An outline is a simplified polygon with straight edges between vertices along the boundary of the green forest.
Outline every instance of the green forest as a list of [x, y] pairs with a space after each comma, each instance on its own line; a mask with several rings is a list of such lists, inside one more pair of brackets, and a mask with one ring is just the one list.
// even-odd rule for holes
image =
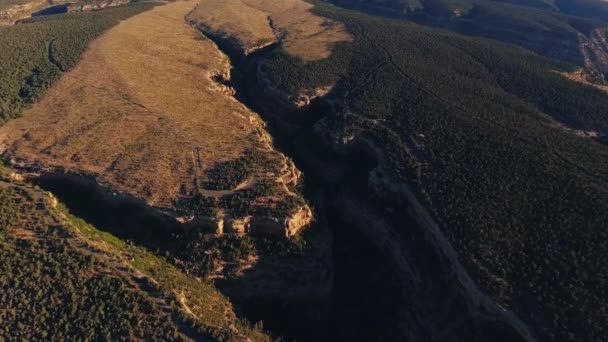
[[538, 329], [538, 333], [550, 340], [600, 340], [608, 335], [608, 270], [604, 262], [608, 256], [608, 176], [608, 147], [601, 141], [580, 137], [562, 128], [560, 124], [586, 130], [608, 131], [608, 96], [600, 91], [566, 79], [555, 71], [571, 70], [572, 66], [540, 57], [525, 50], [486, 39], [473, 38], [400, 21], [373, 17], [317, 3], [315, 13], [343, 22], [355, 38], [353, 44], [335, 45], [333, 55], [324, 61], [304, 63], [279, 51], [265, 62], [265, 69], [276, 84], [295, 93], [301, 88], [310, 88], [339, 81], [335, 93], [344, 99], [344, 107], [324, 119], [332, 133], [345, 137], [355, 136], [373, 141], [384, 153], [382, 168], [390, 181], [404, 181], [415, 187], [420, 198], [432, 212], [459, 253], [462, 261], [483, 289]]
[[43, 91], [59, 78], [61, 72], [68, 70], [76, 64], [89, 43], [102, 33], [122, 20], [150, 8], [154, 5], [142, 3], [108, 9], [103, 11], [76, 13], [35, 18], [26, 20], [19, 24], [0, 28], [0, 59], [2, 63], [0, 70], [0, 124], [12, 118], [19, 116], [26, 107], [40, 98]]
[[[594, 29], [606, 26], [608, 21], [608, 3], [600, 0], [586, 0], [582, 1], [560, 0], [556, 1], [546, 0], [389, 0], [380, 2], [371, 0], [331, 0], [330, 2], [346, 7], [361, 9], [365, 11], [390, 17], [411, 20], [421, 24], [443, 28], [473, 36], [490, 38], [524, 47], [544, 56], [558, 59], [584, 66], [584, 58], [579, 49], [580, 37], [589, 37]], [[596, 73], [606, 73], [606, 70], [593, 70], [590, 75], [601, 82], [605, 77]]]
[[158, 340], [178, 340], [177, 330], [168, 317], [159, 310], [154, 302], [130, 288], [119, 278], [111, 274], [103, 264], [92, 257], [75, 251], [64, 238], [70, 233], [62, 227], [53, 225], [32, 199], [32, 195], [18, 188], [1, 187], [0, 192], [0, 305], [0, 340], [12, 341], [25, 340], [89, 340], [126, 341], [135, 339]]

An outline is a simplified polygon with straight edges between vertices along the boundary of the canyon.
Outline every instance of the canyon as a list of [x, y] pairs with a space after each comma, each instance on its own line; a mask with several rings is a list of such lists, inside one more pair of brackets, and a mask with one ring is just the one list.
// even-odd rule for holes
[[[332, 232], [334, 243], [334, 280], [330, 296], [334, 301], [349, 291], [343, 288], [345, 279], [355, 276], [340, 269], [347, 267], [336, 253], [349, 253], [352, 247], [363, 248], [374, 256], [358, 265], [369, 270], [365, 264], [383, 260], [384, 266], [376, 265], [371, 274], [386, 274], [393, 283], [389, 297], [402, 303], [403, 307], [381, 306], [366, 302], [370, 306], [364, 309], [383, 317], [396, 315], [402, 319], [398, 325], [385, 324], [398, 331], [392, 338], [427, 339], [446, 338], [465, 339], [469, 336], [535, 341], [534, 333], [515, 315], [481, 293], [467, 273], [444, 235], [406, 183], [391, 182], [381, 169], [383, 153], [370, 142], [354, 137], [347, 139], [325, 139], [334, 132], [322, 130], [323, 119], [303, 124], [298, 121], [303, 113], [319, 112], [328, 114], [340, 99], [328, 89], [310, 90], [314, 95], [291, 98], [287, 92], [271, 82], [264, 74], [264, 62], [281, 44], [267, 45], [245, 50], [239, 47], [234, 38], [212, 31], [211, 26], [193, 22], [228, 55], [233, 63], [232, 85], [241, 101], [259, 113], [268, 123], [270, 131], [282, 150], [292, 157], [307, 179], [305, 192], [314, 205], [318, 222]], [[327, 335], [330, 328], [319, 335], [301, 335], [302, 331], [287, 331], [285, 335], [295, 337], [321, 338], [329, 336], [378, 338], [379, 322], [364, 314], [369, 326], [346, 335], [339, 327]], [[346, 308], [335, 305], [325, 313], [326, 317], [315, 324], [345, 315]], [[459, 327], [449, 328], [456, 312], [463, 317]], [[263, 321], [272, 328], [285, 322], [276, 322], [270, 314]], [[375, 287], [359, 289], [358, 295], [373, 295]], [[317, 141], [313, 146], [322, 146], [323, 151], [313, 149], [305, 142], [311, 138]], [[448, 292], [450, 299], [447, 303], [440, 303], [435, 300]], [[434, 307], [438, 312], [431, 311], [423, 306]], [[440, 285], [430, 283], [442, 279]], [[347, 239], [343, 234], [353, 235]]]
[[[71, 212], [103, 231], [161, 257], [193, 281], [215, 287], [233, 304], [236, 316], [287, 340], [543, 340], [550, 324], [535, 316], [541, 309], [508, 298], [517, 284], [498, 267], [491, 268], [496, 249], [491, 243], [502, 236], [498, 230], [477, 232], [462, 221], [454, 228], [438, 211], [443, 198], [433, 196], [471, 183], [467, 168], [460, 169], [451, 146], [478, 152], [477, 146], [501, 151], [529, 151], [510, 143], [525, 123], [550, 137], [566, 130], [572, 136], [563, 139], [601, 140], [602, 132], [569, 128], [505, 90], [511, 83], [528, 85], [526, 76], [590, 83], [587, 72], [596, 67], [594, 83], [603, 82], [607, 34], [599, 28], [589, 37], [579, 37], [586, 68], [572, 73], [522, 68], [543, 60], [518, 48], [476, 40], [408, 23], [372, 18], [321, 4], [322, 10], [302, 1], [216, 0], [166, 2], [122, 22], [92, 42], [79, 62], [21, 116], [0, 126], [0, 152], [15, 182], [28, 181], [54, 194]], [[509, 104], [496, 111], [506, 117], [504, 125], [499, 119], [475, 113], [486, 88], [494, 103]], [[464, 250], [457, 228], [480, 236], [479, 250]], [[468, 161], [474, 171], [493, 173], [488, 164], [504, 171], [490, 152], [489, 162]], [[454, 173], [456, 187], [431, 178], [448, 170]], [[195, 316], [188, 304], [193, 296], [176, 295], [189, 318]], [[487, 278], [502, 291], [498, 296], [488, 290]], [[463, 93], [446, 92], [462, 80]], [[435, 170], [429, 166], [435, 156], [443, 156]], [[403, 40], [385, 40], [389, 31]], [[426, 79], [429, 70], [445, 70]], [[521, 72], [521, 78], [510, 79], [513, 70]], [[505, 108], [526, 111], [513, 116]], [[350, 58], [349, 48], [364, 58]], [[466, 146], [469, 134], [479, 139]], [[470, 71], [468, 62], [482, 67]]]

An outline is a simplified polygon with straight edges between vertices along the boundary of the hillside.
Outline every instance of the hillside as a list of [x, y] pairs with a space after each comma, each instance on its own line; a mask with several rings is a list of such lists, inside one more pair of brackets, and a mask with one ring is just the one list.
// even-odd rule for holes
[[408, 198], [411, 189], [445, 234], [476, 283], [502, 305], [512, 310], [542, 339], [598, 340], [607, 333], [606, 295], [595, 286], [605, 282], [606, 269], [601, 262], [607, 255], [605, 223], [608, 191], [604, 171], [608, 165], [608, 150], [598, 137], [604, 136], [608, 126], [606, 119], [608, 96], [599, 90], [570, 81], [559, 73], [573, 70], [571, 65], [546, 59], [522, 49], [488, 40], [468, 37], [407, 23], [368, 16], [325, 5], [316, 5], [314, 13], [343, 23], [353, 36], [353, 43], [335, 44], [332, 55], [316, 63], [308, 63], [293, 57], [281, 48], [267, 54], [261, 64], [274, 86], [294, 94], [305, 88], [319, 87], [332, 80], [340, 85], [326, 99], [333, 107], [315, 107], [300, 113], [283, 113], [282, 120], [298, 124], [321, 117], [312, 130], [319, 138], [312, 144], [305, 128], [301, 134], [308, 147], [321, 144], [318, 155], [331, 146], [341, 155], [352, 149], [366, 152], [378, 165], [369, 173], [369, 185], [378, 200], [395, 214], [382, 213], [387, 217], [399, 217], [399, 210], [406, 208], [417, 216], [420, 224], [434, 226]]
[[114, 340], [151, 339], [190, 341], [224, 340], [233, 341], [248, 338], [253, 341], [267, 341], [268, 337], [237, 319], [230, 302], [214, 288], [182, 273], [164, 260], [141, 248], [133, 246], [97, 229], [72, 215], [52, 195], [21, 181], [8, 169], [0, 166], [0, 255], [4, 261], [1, 266], [0, 283], [0, 302], [2, 306], [0, 337], [10, 340], [17, 338], [32, 339], [80, 339], [103, 338]]
[[30, 23], [5, 27], [0, 27], [0, 45], [4, 46], [0, 51], [0, 58], [3, 62], [3, 67], [0, 71], [0, 122], [4, 122], [21, 115], [24, 109], [39, 99], [47, 88], [57, 80], [62, 73], [72, 68], [79, 61], [82, 54], [91, 41], [122, 20], [151, 8], [152, 4], [138, 4], [91, 13], [79, 13], [46, 17], [34, 20]]
[[[197, 5], [192, 0], [166, 4], [138, 4], [88, 13], [75, 13], [31, 19], [17, 25], [1, 28], [7, 49], [1, 51], [3, 60], [10, 61], [0, 74], [6, 80], [0, 87], [6, 101], [0, 136], [2, 158], [18, 176], [52, 191], [77, 213], [116, 238], [76, 220], [74, 224], [104, 247], [95, 257], [104, 258], [115, 253], [124, 254], [120, 262], [131, 259], [132, 267], [149, 276], [166, 292], [172, 306], [185, 302], [186, 333], [192, 329], [221, 340], [265, 340], [268, 336], [251, 327], [241, 311], [233, 310], [231, 302], [212, 283], [217, 280], [248, 296], [290, 296], [311, 293], [308, 298], [323, 295], [327, 273], [318, 273], [317, 269], [325, 267], [328, 245], [324, 242], [307, 249], [299, 233], [312, 222], [312, 212], [300, 193], [301, 173], [289, 159], [276, 150], [264, 124], [257, 114], [238, 102], [230, 85], [230, 61], [216, 46], [187, 23], [185, 18]], [[316, 259], [302, 258], [303, 251]], [[67, 333], [63, 326], [56, 331]], [[15, 286], [2, 282], [8, 289]]]
[[602, 341], [608, 334], [607, 240], [608, 204], [608, 94], [604, 84], [604, 6], [595, 1], [491, 0], [336, 1], [357, 11], [321, 2], [254, 0], [188, 0], [156, 4], [136, 4], [87, 13], [72, 13], [28, 19], [0, 29], [0, 61], [6, 62], [0, 72], [0, 170], [0, 258], [10, 261], [0, 264], [0, 338], [59, 339], [271, 341], [277, 339], [304, 341], [408, 340], [435, 341]]
[[455, 0], [439, 1], [435, 0], [401, 1], [336, 0], [331, 2], [342, 6], [360, 9], [367, 12], [411, 20], [426, 25], [440, 27], [473, 36], [490, 38], [524, 47], [544, 56], [558, 59], [584, 67], [586, 71], [586, 79], [601, 84], [605, 84], [608, 71], [608, 59], [606, 42], [606, 29], [608, 25], [608, 3], [600, 0], [573, 1], [513, 0]]
[[279, 2], [272, 2], [261, 0], [245, 0], [234, 2], [226, 2], [210, 0], [200, 2], [188, 18], [208, 33], [221, 36], [225, 41], [232, 41], [243, 54], [247, 55], [270, 44], [280, 42], [286, 52], [307, 61], [319, 60], [329, 56], [332, 44], [342, 41], [347, 41], [351, 38], [341, 25], [315, 15], [310, 11], [313, 6], [305, 1], [295, 0], [287, 0]]
[[[299, 172], [286, 157], [273, 149], [272, 142], [259, 117], [232, 98], [231, 89], [221, 83], [229, 79], [230, 65], [225, 56], [208, 40], [184, 24], [184, 17], [194, 6], [194, 2], [179, 2], [154, 9], [120, 24], [91, 45], [76, 68], [68, 73], [36, 104], [20, 119], [14, 120], [0, 128], [5, 159], [39, 173], [58, 171], [94, 175], [100, 183], [114, 191], [131, 195], [152, 205], [173, 212], [185, 224], [202, 224], [199, 217], [208, 218], [208, 229], [223, 231], [224, 227], [244, 233], [250, 226], [279, 235], [292, 235], [310, 221], [310, 211], [299, 195], [293, 192], [298, 182]], [[281, 222], [286, 218], [290, 219], [284, 227]], [[206, 204], [200, 209], [199, 201]]]

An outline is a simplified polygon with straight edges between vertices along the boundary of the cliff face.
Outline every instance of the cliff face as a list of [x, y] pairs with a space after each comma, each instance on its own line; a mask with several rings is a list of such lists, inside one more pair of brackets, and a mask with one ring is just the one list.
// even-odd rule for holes
[[[37, 0], [21, 5], [16, 5], [9, 8], [0, 12], [0, 26], [5, 25], [9, 25], [13, 24], [17, 21], [31, 16], [35, 12], [41, 10], [46, 7], [52, 6], [53, 2], [46, 0]], [[56, 4], [62, 3], [60, 0]]]
[[243, 235], [247, 234], [260, 235], [272, 235], [282, 237], [289, 237], [294, 236], [302, 229], [310, 224], [313, 219], [312, 210], [306, 205], [297, 208], [291, 213], [284, 217], [262, 216], [256, 216], [248, 215], [240, 217], [228, 215], [180, 217], [176, 220], [182, 224], [182, 229], [186, 231], [197, 228], [214, 232], [218, 235], [229, 234]]
[[579, 35], [579, 49], [581, 54], [583, 55], [585, 67], [587, 71], [589, 81], [594, 83], [603, 84], [607, 84], [608, 66], [608, 27], [601, 27], [593, 30], [589, 37], [583, 35]]
[[68, 13], [77, 12], [94, 11], [126, 4], [130, 2], [130, 0], [105, 0], [89, 3], [77, 2], [68, 4]]

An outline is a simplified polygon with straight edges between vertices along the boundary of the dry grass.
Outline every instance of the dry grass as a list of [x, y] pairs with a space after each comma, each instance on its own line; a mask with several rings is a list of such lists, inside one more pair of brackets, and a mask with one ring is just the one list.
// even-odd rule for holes
[[[7, 148], [10, 155], [32, 162], [39, 162], [46, 167], [59, 167], [75, 171], [97, 174], [99, 180], [119, 191], [133, 194], [159, 206], [168, 206], [181, 194], [193, 193], [195, 174], [213, 166], [217, 162], [237, 158], [245, 149], [262, 143], [251, 138], [259, 125], [248, 118], [257, 116], [221, 90], [208, 75], [228, 69], [228, 61], [208, 39], [195, 39], [196, 31], [185, 23], [184, 18], [196, 4], [191, 1], [180, 1], [161, 6], [122, 22], [93, 43], [78, 66], [66, 75], [48, 92], [43, 100], [26, 113], [23, 118], [15, 120], [0, 128], [0, 146]], [[193, 151], [199, 146], [203, 170], [197, 170], [193, 158]]]
[[[232, 0], [228, 1], [216, 0], [200, 0], [199, 5], [188, 19], [199, 22], [213, 31], [223, 35], [237, 40], [246, 52], [267, 42], [281, 40], [284, 49], [290, 54], [309, 61], [325, 58], [331, 53], [331, 47], [334, 43], [353, 39], [342, 24], [318, 16], [309, 11], [314, 6], [302, 0]], [[271, 28], [271, 22], [275, 26]]]
[[196, 8], [188, 17], [189, 20], [202, 24], [208, 29], [223, 36], [224, 38], [233, 39], [246, 51], [265, 44], [275, 42], [276, 37], [269, 23], [268, 17], [268, 13], [249, 6], [241, 0], [220, 1], [218, 0], [201, 0]]

